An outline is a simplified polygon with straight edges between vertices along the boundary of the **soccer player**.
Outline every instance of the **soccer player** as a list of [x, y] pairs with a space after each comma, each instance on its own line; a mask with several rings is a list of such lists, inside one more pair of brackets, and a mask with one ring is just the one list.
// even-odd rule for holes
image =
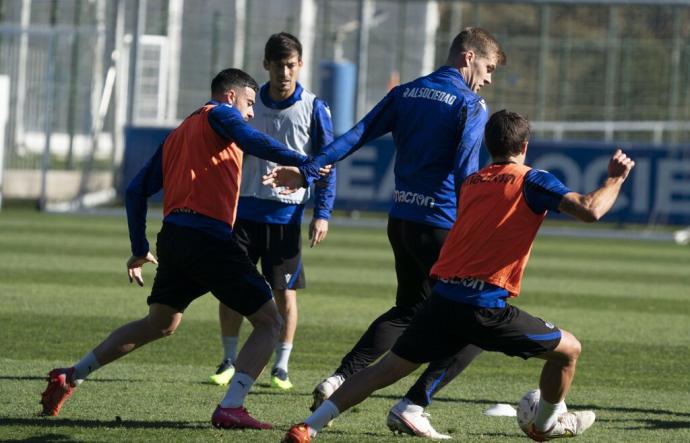
[[[474, 27], [465, 29], [453, 39], [445, 65], [433, 73], [394, 88], [354, 127], [327, 147], [303, 170], [308, 184], [318, 176], [319, 165], [331, 164], [354, 152], [367, 142], [391, 131], [396, 145], [394, 201], [388, 218], [388, 237], [393, 250], [398, 284], [395, 305], [375, 320], [333, 373], [315, 388], [313, 410], [339, 387], [344, 380], [372, 363], [389, 349], [419, 310], [431, 292], [429, 272], [456, 217], [456, 194], [458, 186], [466, 176], [477, 171], [479, 152], [488, 115], [485, 102], [478, 94], [482, 87], [490, 84], [494, 70], [507, 59], [497, 40], [486, 30]], [[452, 358], [433, 362], [406, 394], [391, 410], [387, 418], [388, 426], [393, 430], [424, 437], [439, 438], [448, 437], [435, 431], [424, 411], [434, 394], [468, 365], [481, 350], [475, 347], [468, 347]], [[292, 188], [298, 187], [303, 177], [297, 176]], [[275, 178], [268, 175], [267, 184]], [[274, 175], [281, 175], [278, 168]]]
[[541, 397], [534, 422], [529, 425], [528, 435], [536, 441], [579, 435], [593, 424], [596, 416], [591, 411], [567, 412], [564, 400], [573, 379], [581, 345], [572, 334], [507, 303], [508, 298], [519, 296], [522, 278], [537, 231], [549, 210], [560, 211], [586, 222], [598, 221], [612, 206], [634, 163], [620, 149], [615, 152], [608, 165], [608, 177], [600, 188], [586, 195], [571, 191], [550, 173], [525, 166], [525, 160], [530, 132], [528, 122], [518, 114], [502, 110], [493, 115], [486, 126], [485, 142], [494, 162], [464, 180], [459, 197], [459, 215], [431, 273], [438, 280], [428, 303], [382, 360], [352, 376], [303, 423], [292, 427], [284, 437], [284, 442], [308, 442], [329, 420], [362, 401], [374, 391], [389, 385], [412, 372], [422, 363], [453, 355], [470, 344], [511, 356], [546, 359], [540, 378]]
[[[276, 167], [275, 163], [246, 154], [244, 161], [236, 222], [233, 229], [237, 241], [255, 264], [261, 259], [262, 273], [272, 287], [274, 296], [285, 324], [275, 351], [275, 362], [271, 372], [271, 385], [284, 390], [293, 388], [288, 376], [288, 364], [298, 320], [297, 289], [305, 288], [305, 279], [301, 256], [301, 224], [305, 205], [310, 193], [304, 189], [292, 194], [282, 194], [275, 189], [262, 185], [262, 177]], [[303, 64], [301, 42], [291, 34], [283, 32], [270, 36], [266, 44], [263, 66], [269, 72], [269, 82], [261, 86], [254, 108], [255, 116], [250, 123], [255, 128], [271, 136], [295, 151], [305, 154], [316, 154], [333, 139], [330, 112], [326, 104], [298, 83], [298, 77]], [[219, 311], [224, 357], [215, 374], [211, 376], [211, 383], [226, 385], [234, 373], [233, 362], [235, 358], [242, 316], [220, 302]], [[317, 245], [326, 237], [335, 194], [335, 170], [315, 185], [315, 200], [314, 215], [309, 228], [311, 246]]]
[[[258, 85], [250, 76], [238, 69], [227, 69], [220, 72], [211, 82], [212, 99], [185, 119], [168, 137], [129, 185], [126, 192], [126, 203], [132, 255], [127, 264], [129, 279], [143, 286], [142, 267], [147, 263], [159, 264], [148, 302], [150, 312], [144, 318], [121, 326], [72, 367], [53, 369], [49, 374], [47, 390], [42, 394], [43, 415], [57, 416], [65, 401], [91, 372], [152, 341], [171, 335], [177, 328], [188, 305], [195, 299], [208, 292], [230, 307], [248, 318], [254, 328], [235, 362], [236, 372], [225, 396], [212, 415], [212, 423], [215, 427], [264, 429], [272, 427], [251, 417], [243, 406], [246, 395], [269, 359], [282, 327], [282, 322], [269, 285], [234, 238], [232, 230], [239, 192], [243, 152], [284, 164], [298, 165], [306, 161], [306, 155], [288, 148], [249, 126], [245, 121], [253, 117], [253, 106]], [[164, 189], [164, 219], [157, 243], [158, 262], [150, 250], [145, 234], [147, 198]]]

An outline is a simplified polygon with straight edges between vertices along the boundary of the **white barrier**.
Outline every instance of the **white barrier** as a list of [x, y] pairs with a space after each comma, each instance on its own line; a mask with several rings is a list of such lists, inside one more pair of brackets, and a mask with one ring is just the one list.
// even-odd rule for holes
[[0, 209], [2, 208], [3, 190], [4, 155], [5, 151], [5, 130], [9, 115], [10, 78], [6, 76], [0, 76]]

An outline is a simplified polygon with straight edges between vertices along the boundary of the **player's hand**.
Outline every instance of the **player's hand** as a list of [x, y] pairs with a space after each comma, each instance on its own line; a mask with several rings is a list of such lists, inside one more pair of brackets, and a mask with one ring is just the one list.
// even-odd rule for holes
[[331, 173], [335, 166], [331, 164], [332, 165], [327, 165], [319, 169], [319, 174], [322, 177], [314, 182], [315, 186], [321, 189], [327, 188], [329, 186], [328, 177]]
[[297, 167], [287, 166], [280, 166], [275, 168], [270, 172], [262, 177], [262, 184], [276, 188], [282, 187], [286, 189], [280, 191], [280, 194], [290, 194], [296, 192], [297, 190], [306, 186], [305, 179]]
[[144, 286], [144, 281], [142, 275], [142, 266], [147, 263], [152, 263], [157, 265], [158, 263], [156, 259], [151, 252], [148, 252], [146, 256], [144, 257], [131, 256], [128, 260], [127, 263], [128, 274], [130, 283], [134, 281], [140, 286]]
[[328, 220], [322, 219], [313, 219], [310, 224], [309, 231], [310, 247], [313, 247], [317, 245], [323, 240], [324, 240], [328, 232]]
[[629, 173], [635, 165], [635, 162], [626, 155], [621, 149], [617, 149], [614, 153], [609, 163], [608, 168], [608, 174], [610, 178], [617, 178], [622, 180], [626, 179]]

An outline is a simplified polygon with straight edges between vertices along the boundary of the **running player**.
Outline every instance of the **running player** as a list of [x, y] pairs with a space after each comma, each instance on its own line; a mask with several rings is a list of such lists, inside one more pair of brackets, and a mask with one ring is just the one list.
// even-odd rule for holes
[[[297, 289], [305, 288], [305, 279], [301, 256], [301, 225], [305, 204], [309, 197], [309, 190], [303, 190], [287, 195], [262, 185], [260, 178], [276, 167], [275, 163], [246, 154], [244, 161], [237, 219], [233, 229], [237, 241], [255, 264], [261, 259], [262, 273], [272, 287], [274, 296], [285, 324], [275, 351], [275, 360], [271, 373], [271, 385], [284, 390], [293, 388], [288, 375], [288, 364], [298, 320]], [[283, 32], [270, 36], [266, 44], [263, 66], [269, 73], [269, 82], [261, 86], [254, 108], [256, 116], [250, 123], [253, 127], [269, 135], [297, 152], [312, 155], [333, 140], [330, 112], [326, 104], [297, 82], [303, 64], [301, 43], [294, 35]], [[220, 302], [219, 311], [224, 357], [216, 372], [210, 379], [212, 383], [223, 385], [228, 383], [234, 372], [233, 362], [235, 358], [242, 316]], [[326, 237], [335, 194], [335, 170], [316, 185], [314, 215], [309, 228], [311, 246], [317, 245]]]
[[459, 216], [430, 274], [438, 279], [428, 303], [382, 360], [351, 377], [303, 423], [292, 427], [282, 441], [306, 443], [330, 421], [342, 412], [364, 400], [373, 392], [397, 381], [415, 370], [421, 363], [449, 357], [471, 344], [486, 350], [524, 358], [538, 357], [545, 360], [540, 379], [541, 397], [534, 422], [530, 424], [528, 435], [537, 441], [580, 435], [594, 423], [595, 415], [591, 411], [567, 412], [564, 400], [573, 379], [581, 345], [572, 334], [506, 303], [520, 293], [521, 282], [535, 236], [549, 210], [561, 211], [585, 222], [597, 221], [613, 206], [623, 183], [635, 163], [618, 149], [609, 162], [608, 177], [600, 188], [586, 195], [572, 192], [548, 172], [529, 168], [524, 164], [529, 138], [529, 124], [522, 116], [504, 110], [493, 115], [486, 126], [485, 142], [494, 163], [464, 179], [459, 198]]
[[[392, 89], [358, 124], [328, 147], [304, 170], [308, 183], [317, 178], [318, 165], [331, 164], [354, 152], [367, 142], [391, 131], [396, 145], [394, 201], [388, 219], [388, 236], [393, 250], [398, 284], [395, 305], [375, 320], [333, 373], [315, 388], [313, 410], [336, 390], [344, 380], [370, 364], [386, 352], [409, 324], [431, 292], [429, 272], [456, 217], [456, 189], [466, 176], [477, 171], [479, 152], [488, 115], [485, 102], [477, 93], [482, 87], [490, 84], [494, 70], [507, 59], [497, 40], [486, 30], [479, 28], [466, 28], [456, 36], [451, 45], [445, 66], [430, 74]], [[481, 350], [475, 347], [468, 347], [452, 358], [432, 362], [400, 402], [391, 409], [386, 422], [391, 428], [405, 433], [434, 438], [448, 437], [435, 431], [424, 411], [434, 394], [465, 368]], [[301, 185], [301, 176], [297, 176], [291, 188]]]
[[[264, 429], [272, 427], [251, 417], [243, 406], [246, 395], [269, 359], [281, 331], [282, 321], [269, 286], [232, 235], [239, 190], [243, 152], [285, 164], [302, 164], [307, 157], [262, 134], [244, 123], [253, 117], [253, 106], [258, 85], [248, 74], [236, 69], [226, 69], [218, 74], [211, 83], [212, 99], [185, 119], [168, 137], [126, 189], [126, 203], [132, 255], [127, 264], [129, 278], [143, 287], [142, 266], [147, 263], [159, 264], [148, 302], [150, 311], [146, 317], [121, 326], [72, 367], [54, 369], [49, 373], [48, 386], [42, 396], [43, 414], [56, 416], [74, 389], [93, 371], [152, 341], [171, 335], [181, 322], [184, 311], [193, 300], [208, 292], [249, 319], [254, 328], [235, 363], [237, 371], [231, 382], [226, 395], [212, 415], [212, 423], [215, 427]], [[156, 249], [161, 263], [151, 253], [145, 234], [147, 198], [164, 188], [164, 218]]]

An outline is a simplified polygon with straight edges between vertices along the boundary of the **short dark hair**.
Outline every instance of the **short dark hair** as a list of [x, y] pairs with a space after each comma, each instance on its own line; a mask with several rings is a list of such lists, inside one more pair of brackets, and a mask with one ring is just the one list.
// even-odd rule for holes
[[271, 35], [265, 45], [264, 58], [267, 61], [279, 61], [290, 57], [293, 53], [297, 53], [299, 59], [301, 60], [302, 56], [302, 46], [299, 40], [292, 34], [285, 32], [282, 32]]
[[475, 51], [479, 56], [488, 57], [494, 54], [497, 56], [497, 63], [500, 65], [506, 65], [507, 58], [497, 39], [485, 29], [478, 27], [467, 27], [462, 30], [454, 39], [449, 50], [448, 58], [452, 60], [456, 58], [458, 54], [471, 50]]
[[259, 88], [257, 82], [248, 74], [240, 69], [228, 68], [218, 73], [213, 79], [211, 83], [211, 95], [222, 94], [235, 87], [243, 88], [244, 87], [248, 87], [257, 92]]
[[529, 141], [530, 135], [530, 129], [529, 122], [524, 117], [517, 113], [508, 111], [504, 109], [493, 114], [488, 121], [485, 128], [485, 143], [490, 154], [494, 158], [510, 157], [521, 153], [522, 143]]

